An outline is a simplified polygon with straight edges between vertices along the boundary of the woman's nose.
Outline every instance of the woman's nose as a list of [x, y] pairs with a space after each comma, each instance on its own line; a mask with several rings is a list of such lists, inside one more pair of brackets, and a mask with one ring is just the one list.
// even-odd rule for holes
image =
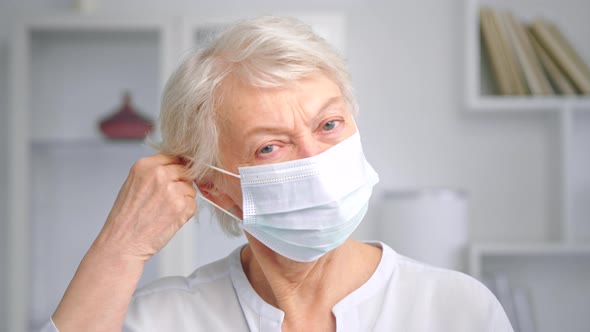
[[330, 148], [330, 145], [325, 142], [322, 142], [310, 135], [301, 140], [298, 146], [298, 154], [295, 159], [301, 159], [305, 158], [312, 157], [321, 153]]

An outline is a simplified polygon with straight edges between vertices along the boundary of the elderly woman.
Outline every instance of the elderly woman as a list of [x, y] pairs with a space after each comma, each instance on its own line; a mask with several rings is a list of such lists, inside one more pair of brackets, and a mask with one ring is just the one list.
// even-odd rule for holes
[[[82, 261], [52, 319], [46, 326], [47, 331], [238, 331], [512, 331], [509, 323], [499, 303], [483, 285], [464, 274], [431, 267], [401, 256], [383, 243], [362, 243], [348, 238], [364, 217], [373, 188], [379, 178], [365, 158], [355, 120], [356, 105], [344, 59], [307, 26], [294, 19], [265, 17], [238, 23], [223, 33], [210, 47], [187, 59], [170, 78], [164, 93], [161, 115], [162, 140], [159, 154], [140, 160], [132, 167], [103, 228]], [[187, 277], [166, 277], [134, 293], [146, 261], [162, 248], [196, 212], [196, 195], [218, 208], [220, 224], [228, 234], [245, 233], [248, 243], [223, 259], [202, 267]]]

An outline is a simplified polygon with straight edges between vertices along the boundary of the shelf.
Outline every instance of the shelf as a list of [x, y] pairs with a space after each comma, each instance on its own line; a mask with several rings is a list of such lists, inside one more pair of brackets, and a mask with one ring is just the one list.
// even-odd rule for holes
[[541, 96], [482, 96], [469, 100], [468, 109], [477, 112], [487, 113], [494, 112], [526, 112], [535, 113], [560, 112], [567, 108], [568, 109], [585, 112], [590, 112], [590, 96], [571, 97], [561, 96], [549, 96], [545, 97]]
[[478, 279], [482, 279], [482, 269], [485, 264], [482, 261], [484, 257], [493, 257], [509, 259], [520, 257], [541, 257], [554, 258], [570, 256], [582, 256], [590, 259], [590, 244], [573, 244], [551, 243], [537, 243], [521, 244], [499, 243], [479, 243], [477, 244], [472, 244], [469, 249], [469, 267], [471, 275]]
[[169, 18], [164, 18], [160, 15], [137, 15], [133, 16], [125, 15], [100, 15], [102, 14], [92, 15], [64, 14], [60, 15], [41, 15], [25, 17], [20, 19], [26, 26], [34, 29], [49, 30], [58, 30], [97, 31], [95, 30], [120, 32], [123, 31], [132, 31], [159, 30], [164, 29], [165, 25], [169, 24]]
[[481, 255], [498, 256], [548, 256], [569, 255], [573, 254], [578, 255], [590, 255], [590, 244], [573, 244], [551, 243], [510, 244], [502, 243], [481, 243], [479, 244], [472, 244], [471, 249], [472, 255], [481, 256]]
[[465, 46], [466, 50], [465, 86], [468, 111], [480, 112], [529, 112], [533, 113], [558, 112], [571, 104], [575, 108], [590, 109], [590, 96], [551, 96], [547, 97], [537, 96], [533, 97], [527, 96], [522, 97], [502, 96], [496, 94], [488, 57], [483, 51], [479, 22], [479, 10], [481, 6], [487, 6], [498, 9], [510, 11], [516, 19], [529, 21], [536, 17], [545, 17], [556, 23], [559, 28], [572, 44], [581, 57], [588, 63], [590, 62], [590, 45], [587, 38], [587, 32], [590, 28], [589, 22], [584, 15], [579, 15], [581, 3], [574, 1], [564, 1], [560, 2], [528, 0], [511, 1], [503, 0], [466, 0]]
[[135, 108], [152, 119], [156, 120], [159, 107], [159, 86], [158, 80], [160, 63], [159, 54], [160, 37], [157, 30], [136, 31], [90, 30], [71, 30], [30, 30], [31, 63], [30, 74], [31, 83], [30, 122], [31, 133], [38, 137], [55, 138], [80, 138], [89, 139], [101, 136], [98, 127], [99, 121], [120, 107], [123, 93], [129, 90]]
[[560, 331], [584, 331], [590, 323], [590, 318], [587, 314], [587, 309], [590, 305], [590, 245], [534, 244], [513, 244], [489, 243], [472, 245], [470, 253], [472, 273], [494, 290], [496, 285], [494, 281], [499, 277], [505, 278], [513, 291], [517, 289], [524, 291], [528, 298], [537, 330], [541, 332]]

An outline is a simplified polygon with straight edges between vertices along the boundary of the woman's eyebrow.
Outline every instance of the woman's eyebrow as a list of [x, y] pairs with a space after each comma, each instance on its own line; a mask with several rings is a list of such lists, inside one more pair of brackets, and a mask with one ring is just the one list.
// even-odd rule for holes
[[[244, 141], [250, 137], [260, 133], [267, 133], [284, 134], [292, 130], [291, 128], [284, 128], [279, 125], [281, 124], [275, 124], [271, 125], [258, 125], [251, 128], [247, 130], [244, 134]], [[326, 112], [331, 109], [331, 107], [340, 103], [344, 103], [344, 100], [342, 96], [335, 96], [327, 99], [321, 106], [313, 117], [316, 119], [321, 117]]]
[[290, 130], [289, 128], [282, 128], [279, 126], [270, 126], [262, 125], [260, 126], [256, 126], [248, 130], [244, 135], [244, 139], [248, 139], [247, 138], [256, 134], [263, 133], [284, 133]]
[[326, 100], [318, 110], [317, 116], [318, 115], [320, 115], [327, 110], [332, 106], [339, 103], [344, 103], [344, 98], [341, 96], [335, 96]]

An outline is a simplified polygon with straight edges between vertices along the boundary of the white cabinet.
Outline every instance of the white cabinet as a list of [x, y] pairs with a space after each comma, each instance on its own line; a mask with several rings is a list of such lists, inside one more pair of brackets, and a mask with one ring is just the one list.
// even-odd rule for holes
[[[208, 18], [124, 16], [42, 16], [18, 20], [12, 46], [12, 70], [10, 123], [5, 128], [9, 130], [8, 185], [8, 269], [8, 296], [4, 299], [8, 320], [8, 331], [25, 331], [37, 328], [51, 315], [75, 271], [76, 267], [102, 226], [134, 160], [154, 152], [143, 143], [104, 140], [98, 129], [98, 121], [119, 108], [124, 91], [130, 91], [135, 109], [156, 120], [158, 115], [161, 93], [166, 80], [181, 58], [201, 44], [207, 36], [238, 17], [214, 19]], [[224, 256], [240, 244], [245, 242], [244, 238], [227, 239], [207, 210], [199, 211], [200, 223], [189, 222], [161, 252], [148, 263], [140, 284], [165, 275], [186, 275], [198, 266]], [[345, 39], [344, 18], [339, 15], [303, 16], [333, 43], [343, 48]]]
[[[510, 285], [509, 296], [513, 296], [520, 290], [524, 290], [528, 298], [533, 320], [538, 331], [586, 331], [588, 326], [588, 309], [590, 305], [590, 245], [538, 244], [478, 244], [471, 247], [471, 267], [473, 275], [488, 284], [492, 289], [497, 288], [494, 279], [500, 276], [507, 279]], [[504, 297], [498, 296], [501, 301]]]
[[[518, 239], [511, 229], [506, 229], [506, 238], [517, 239], [509, 243], [476, 243], [472, 246], [470, 256], [471, 274], [484, 280], [500, 275], [507, 277], [511, 284], [528, 290], [533, 316], [538, 331], [583, 331], [590, 323], [587, 308], [590, 307], [590, 227], [590, 102], [590, 96], [565, 97], [561, 96], [534, 97], [530, 96], [498, 96], [493, 93], [490, 71], [482, 51], [479, 22], [479, 10], [482, 5], [509, 11], [516, 17], [523, 20], [529, 20], [537, 16], [543, 16], [555, 22], [576, 48], [586, 63], [590, 63], [590, 22], [586, 15], [590, 10], [590, 3], [584, 1], [480, 0], [466, 0], [465, 5], [465, 94], [467, 111], [483, 118], [497, 114], [507, 117], [512, 113], [519, 122], [529, 117], [531, 121], [544, 121], [550, 138], [545, 146], [557, 160], [546, 160], [547, 165], [555, 162], [558, 166], [549, 183], [553, 184], [550, 189], [558, 199], [559, 215], [549, 223], [527, 221], [535, 227], [546, 229], [540, 233], [548, 236], [533, 243]], [[527, 204], [527, 197], [522, 197], [521, 204]]]
[[[123, 92], [128, 91], [132, 94], [135, 107], [153, 119], [157, 119], [160, 92], [171, 67], [171, 23], [158, 18], [91, 18], [73, 17], [43, 17], [22, 20], [15, 30], [15, 39], [13, 44], [11, 134], [9, 180], [10, 190], [9, 282], [9, 331], [22, 331], [38, 328], [49, 316], [57, 304], [82, 257], [101, 228], [120, 187], [134, 161], [153, 152], [141, 142], [114, 142], [103, 139], [98, 129], [98, 121], [119, 108]], [[142, 283], [156, 278], [162, 273], [161, 260], [157, 257], [146, 266]]]

